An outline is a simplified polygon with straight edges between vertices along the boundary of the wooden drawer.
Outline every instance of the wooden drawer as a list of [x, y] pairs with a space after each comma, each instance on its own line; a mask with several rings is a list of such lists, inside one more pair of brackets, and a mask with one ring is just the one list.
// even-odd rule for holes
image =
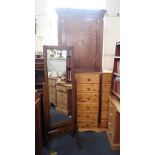
[[57, 104], [58, 102], [61, 103], [67, 104], [67, 93], [63, 92], [57, 91]]
[[102, 82], [105, 83], [111, 83], [112, 79], [112, 73], [103, 73], [102, 76]]
[[90, 120], [88, 121], [78, 121], [78, 128], [97, 128], [98, 126], [98, 121]]
[[94, 103], [88, 102], [84, 103], [86, 102], [78, 102], [77, 105], [77, 111], [88, 111], [86, 110], [94, 111], [98, 111], [99, 106], [98, 103]]
[[81, 83], [99, 83], [99, 78], [100, 80], [99, 76], [100, 78], [100, 73], [76, 73], [75, 76], [78, 84]]
[[79, 92], [86, 93], [84, 92], [89, 93], [99, 93], [99, 84], [77, 84], [77, 92]]
[[101, 128], [108, 128], [108, 120], [106, 118], [105, 120], [101, 120]]
[[55, 87], [56, 85], [57, 79], [53, 79], [49, 78], [48, 81], [49, 86], [51, 86]]
[[108, 119], [108, 111], [102, 111], [101, 118], [102, 119]]
[[108, 101], [109, 100], [108, 97], [110, 94], [110, 92], [106, 93], [102, 93], [102, 103], [104, 101]]
[[86, 112], [77, 111], [77, 120], [98, 120], [98, 112], [97, 111], [93, 112], [95, 111], [84, 111]]
[[105, 110], [103, 111], [108, 111], [109, 109], [109, 103], [107, 102], [102, 102], [102, 111]]
[[77, 102], [98, 102], [99, 100], [99, 94], [97, 93], [77, 93]]
[[64, 86], [60, 85], [56, 85], [56, 90], [59, 91], [67, 92], [67, 88]]
[[110, 93], [111, 85], [112, 84], [107, 83], [103, 83], [102, 86], [102, 93]]

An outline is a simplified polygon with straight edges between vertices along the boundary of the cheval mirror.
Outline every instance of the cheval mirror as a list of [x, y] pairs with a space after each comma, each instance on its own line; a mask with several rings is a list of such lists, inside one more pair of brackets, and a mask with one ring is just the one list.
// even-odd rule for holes
[[62, 135], [67, 133], [71, 133], [73, 137], [74, 136], [76, 136], [77, 143], [80, 148], [81, 146], [79, 140], [79, 134], [77, 126], [76, 109], [76, 87], [74, 75], [73, 53], [73, 47], [69, 46], [56, 46], [44, 45], [43, 48], [44, 59], [45, 79], [45, 105], [44, 109], [45, 113], [45, 119], [47, 131], [47, 140], [50, 138], [54, 138]]

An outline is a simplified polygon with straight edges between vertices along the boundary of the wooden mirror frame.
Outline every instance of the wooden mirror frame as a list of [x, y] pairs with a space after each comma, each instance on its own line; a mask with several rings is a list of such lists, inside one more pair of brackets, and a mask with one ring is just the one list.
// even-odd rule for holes
[[[77, 140], [78, 146], [81, 147], [79, 139], [79, 134], [77, 124], [77, 114], [76, 91], [76, 85], [74, 71], [74, 66], [73, 59], [74, 55], [73, 48], [72, 46], [56, 46], [44, 45], [43, 47], [44, 65], [45, 83], [44, 92], [45, 96], [44, 107], [45, 117], [46, 133], [46, 137], [47, 141], [49, 138], [54, 138], [58, 136], [60, 136], [66, 133], [72, 133], [72, 135], [75, 135]], [[72, 86], [72, 116], [70, 119], [56, 123], [52, 125], [50, 123], [50, 113], [49, 96], [48, 78], [47, 57], [47, 51], [48, 49], [52, 50], [53, 49], [63, 50], [67, 50], [67, 55], [68, 57], [68, 51], [72, 51], [69, 54], [70, 58], [71, 68]], [[66, 80], [66, 82], [71, 82], [70, 80]], [[67, 68], [66, 69], [66, 76], [67, 74]], [[66, 59], [67, 62], [67, 57]], [[67, 63], [66, 66], [67, 67]]]

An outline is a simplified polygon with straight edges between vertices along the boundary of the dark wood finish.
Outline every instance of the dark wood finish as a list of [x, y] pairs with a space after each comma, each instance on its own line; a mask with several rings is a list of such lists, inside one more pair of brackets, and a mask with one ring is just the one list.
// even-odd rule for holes
[[65, 8], [67, 9], [56, 9], [56, 11], [58, 15], [58, 43], [59, 45], [70, 46], [74, 46], [74, 51], [75, 55], [74, 60], [75, 71], [78, 72], [82, 72], [101, 71], [102, 69], [102, 56], [103, 36], [103, 18], [106, 12], [106, 10], [91, 10], [75, 9], [71, 9]]
[[44, 58], [42, 57], [40, 57], [36, 55], [35, 58], [35, 89], [43, 89], [43, 84], [45, 80], [44, 79]]
[[45, 144], [47, 138], [46, 133], [47, 132], [46, 121], [45, 121], [47, 116], [46, 115], [44, 112], [46, 107], [45, 106], [45, 94], [44, 96], [45, 92], [44, 93], [45, 89], [44, 91], [45, 84], [44, 73], [44, 60], [43, 55], [35, 55], [35, 87], [36, 91], [40, 93], [41, 107], [40, 105], [41, 111], [41, 122], [42, 138], [42, 143]]
[[[44, 73], [45, 81], [45, 107], [46, 119], [47, 135], [47, 139], [52, 138], [60, 136], [64, 134], [71, 133], [76, 136], [77, 142], [79, 147], [81, 147], [79, 139], [78, 129], [77, 126], [76, 109], [76, 103], [75, 86], [74, 68], [74, 66], [73, 59], [72, 59], [74, 55], [73, 51], [73, 47], [69, 46], [53, 46], [45, 45], [43, 46], [44, 62], [44, 67], [45, 75]], [[68, 57], [69, 55], [69, 59], [70, 63], [67, 68], [66, 67], [66, 72], [68, 72], [68, 68], [69, 66], [69, 69], [71, 76], [69, 76], [69, 78], [65, 81], [69, 83], [72, 82], [72, 114], [71, 118], [65, 121], [59, 122], [55, 124], [50, 124], [50, 113], [49, 98], [49, 94], [48, 89], [49, 91], [48, 84], [48, 77], [47, 60], [47, 50], [50, 49], [54, 49], [65, 50], [69, 51], [67, 54]]]
[[115, 52], [114, 61], [113, 69], [112, 78], [111, 93], [115, 95], [119, 100], [120, 96], [120, 42], [116, 42]]
[[41, 95], [37, 90], [35, 93], [35, 155], [41, 155], [42, 142], [41, 129]]

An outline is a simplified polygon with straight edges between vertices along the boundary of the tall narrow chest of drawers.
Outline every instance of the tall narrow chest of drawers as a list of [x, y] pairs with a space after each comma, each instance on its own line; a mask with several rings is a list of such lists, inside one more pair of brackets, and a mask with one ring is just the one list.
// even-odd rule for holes
[[98, 121], [99, 103], [99, 87], [100, 77], [100, 73], [96, 72], [91, 72], [87, 73], [76, 73], [75, 78], [76, 76], [77, 88], [77, 117], [78, 127], [81, 129], [93, 129], [98, 127]]
[[101, 128], [106, 129], [108, 128], [108, 114], [109, 108], [108, 97], [110, 94], [111, 87], [112, 73], [111, 71], [104, 71], [102, 74], [101, 79], [102, 77], [101, 82], [102, 80], [101, 85], [102, 88], [100, 89], [102, 90], [101, 95]]

